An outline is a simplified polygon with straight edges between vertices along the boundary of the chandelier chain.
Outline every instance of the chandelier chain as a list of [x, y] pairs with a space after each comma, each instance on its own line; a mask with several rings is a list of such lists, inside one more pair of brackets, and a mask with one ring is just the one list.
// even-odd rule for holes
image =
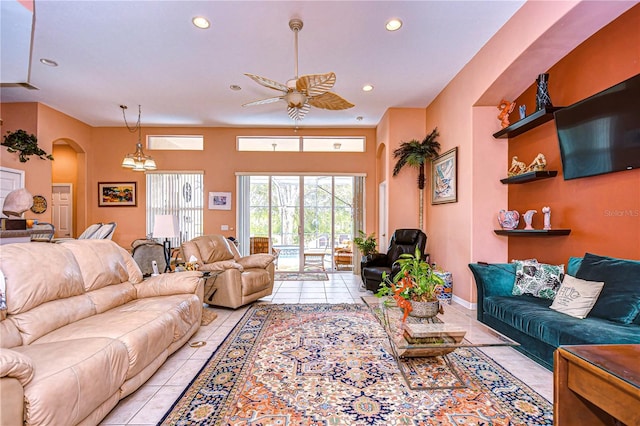
[[119, 105], [122, 110], [124, 121], [127, 128], [130, 133], [134, 133], [140, 130], [141, 124], [141, 107], [139, 104], [139, 109], [137, 121], [135, 127], [130, 127], [127, 121], [125, 111], [128, 107], [125, 105]]

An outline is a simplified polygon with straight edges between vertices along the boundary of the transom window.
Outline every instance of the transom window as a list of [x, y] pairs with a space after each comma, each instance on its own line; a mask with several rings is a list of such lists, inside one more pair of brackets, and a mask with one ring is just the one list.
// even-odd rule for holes
[[204, 148], [204, 139], [202, 135], [173, 135], [175, 136], [167, 135], [147, 135], [147, 148], [150, 150], [198, 150], [202, 151]]
[[239, 136], [237, 139], [237, 151], [292, 152], [365, 152], [365, 137], [312, 137], [308, 136], [272, 137], [255, 137]]

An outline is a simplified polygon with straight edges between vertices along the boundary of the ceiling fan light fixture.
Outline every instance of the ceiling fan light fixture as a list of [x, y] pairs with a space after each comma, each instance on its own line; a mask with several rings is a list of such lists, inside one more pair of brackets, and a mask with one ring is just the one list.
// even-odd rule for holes
[[397, 18], [392, 18], [385, 24], [385, 28], [389, 31], [395, 31], [399, 30], [402, 26], [403, 24], [401, 20]]
[[210, 26], [210, 21], [206, 18], [201, 16], [197, 16], [191, 19], [194, 26], [201, 29], [208, 29]]
[[307, 98], [304, 94], [296, 91], [287, 93], [284, 97], [285, 101], [287, 102], [288, 106], [295, 108], [302, 108], [306, 102]]

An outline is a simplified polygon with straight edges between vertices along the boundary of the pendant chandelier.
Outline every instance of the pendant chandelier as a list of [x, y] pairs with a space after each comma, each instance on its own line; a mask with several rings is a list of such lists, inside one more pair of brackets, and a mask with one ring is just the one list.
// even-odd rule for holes
[[133, 128], [128, 125], [125, 112], [128, 106], [120, 105], [127, 130], [132, 133], [138, 132], [138, 139], [135, 152], [131, 154], [126, 154], [121, 164], [123, 168], [129, 168], [135, 171], [155, 170], [157, 168], [155, 162], [151, 156], [145, 154], [142, 149], [141, 138], [141, 123], [140, 119], [141, 115], [141, 108], [139, 104], [139, 108], [138, 119], [136, 124]]

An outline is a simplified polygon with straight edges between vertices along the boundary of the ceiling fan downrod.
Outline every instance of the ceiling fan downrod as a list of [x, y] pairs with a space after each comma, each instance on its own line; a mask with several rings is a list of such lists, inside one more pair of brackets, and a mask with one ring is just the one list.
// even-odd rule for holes
[[289, 25], [290, 29], [294, 32], [295, 56], [295, 79], [298, 80], [298, 32], [302, 29], [303, 25], [303, 20], [296, 18], [294, 18], [289, 21]]

